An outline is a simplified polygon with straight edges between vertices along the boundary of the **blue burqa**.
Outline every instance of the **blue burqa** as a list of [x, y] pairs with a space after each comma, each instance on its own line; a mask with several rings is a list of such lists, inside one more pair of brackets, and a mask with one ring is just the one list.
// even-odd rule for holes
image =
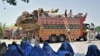
[[7, 46], [5, 42], [4, 42], [0, 44], [0, 56], [2, 56], [6, 53], [7, 49]]
[[58, 49], [57, 54], [59, 54], [61, 56], [65, 56], [67, 54], [71, 55], [69, 56], [74, 56], [74, 52], [69, 42], [62, 42], [61, 47]]
[[31, 52], [30, 52], [29, 56], [45, 56], [43, 51], [38, 43], [35, 43], [34, 47], [33, 47]]
[[90, 45], [89, 44], [88, 49], [86, 56], [100, 56], [100, 51], [97, 47], [96, 45]]
[[44, 41], [42, 50], [45, 52], [45, 56], [58, 56], [56, 52], [51, 48], [47, 42], [45, 42]]
[[28, 56], [31, 51], [33, 47], [30, 43], [29, 41], [22, 41], [20, 45], [23, 51], [25, 56]]
[[7, 51], [4, 55], [5, 56], [23, 56], [18, 50], [16, 46], [17, 45], [12, 45], [12, 44], [8, 46], [8, 50]]

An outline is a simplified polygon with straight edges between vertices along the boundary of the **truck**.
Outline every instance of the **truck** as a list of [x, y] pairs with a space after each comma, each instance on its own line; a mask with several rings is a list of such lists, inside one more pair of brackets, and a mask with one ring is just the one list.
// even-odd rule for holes
[[43, 41], [56, 42], [60, 42], [68, 40], [80, 40], [78, 39], [83, 38], [83, 40], [86, 40], [86, 37], [83, 37], [84, 33], [84, 29], [83, 25], [84, 27], [84, 22], [86, 19], [87, 14], [86, 12], [83, 16], [83, 13], [79, 13], [75, 15], [74, 16], [71, 9], [69, 13], [68, 13], [66, 9], [65, 12], [61, 14], [59, 12], [58, 14], [58, 9], [57, 9], [50, 11], [45, 11], [41, 8], [40, 8], [36, 10], [35, 10], [31, 13], [29, 13], [25, 11], [24, 11], [20, 17], [16, 20], [16, 24], [14, 24], [18, 27], [21, 27], [24, 33], [26, 33], [28, 36], [31, 35], [31, 37], [36, 37], [34, 38], [38, 39], [38, 41], [42, 40]]

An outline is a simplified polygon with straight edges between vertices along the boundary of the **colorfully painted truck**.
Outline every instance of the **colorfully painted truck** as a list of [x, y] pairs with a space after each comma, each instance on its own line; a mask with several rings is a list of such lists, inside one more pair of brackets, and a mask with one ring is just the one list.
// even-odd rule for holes
[[87, 38], [81, 37], [84, 35], [84, 31], [83, 29], [85, 18], [86, 20], [87, 13], [83, 15], [83, 13], [79, 13], [76, 15], [72, 15], [72, 11], [71, 9], [69, 13], [68, 14], [66, 9], [65, 12], [66, 13], [61, 14], [57, 12], [59, 11], [55, 10], [53, 12], [47, 11], [42, 10], [44, 9], [40, 9], [38, 10], [34, 10], [32, 13], [32, 14], [26, 13], [26, 15], [28, 14], [28, 16], [25, 16], [27, 18], [23, 19], [22, 17], [25, 17], [23, 16], [21, 16], [18, 20], [17, 18], [16, 25], [16, 26], [21, 27], [22, 27], [24, 33], [25, 32], [31, 32], [35, 37], [35, 35], [39, 36], [37, 37], [40, 41], [40, 39], [43, 41], [58, 42], [60, 42], [68, 40], [76, 40], [82, 38], [85, 40]]

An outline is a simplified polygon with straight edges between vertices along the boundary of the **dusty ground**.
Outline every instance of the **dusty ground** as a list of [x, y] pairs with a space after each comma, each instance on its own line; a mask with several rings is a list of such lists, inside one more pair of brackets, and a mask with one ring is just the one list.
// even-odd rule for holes
[[[100, 50], [100, 40], [97, 41], [93, 41], [90, 43], [85, 42], [87, 41], [82, 42], [84, 41], [80, 42], [75, 42], [71, 43], [73, 49], [75, 53], [82, 53], [86, 54], [88, 46], [89, 45], [93, 44], [97, 45]], [[62, 43], [50, 43], [50, 45], [56, 52], [58, 50], [61, 44]], [[20, 41], [21, 40], [2, 40], [4, 39], [0, 40], [2, 42], [6, 42], [8, 44], [12, 43], [12, 41], [16, 41], [19, 45]], [[42, 48], [43, 45], [44, 44], [40, 44]], [[33, 43], [32, 45], [34, 45]]]

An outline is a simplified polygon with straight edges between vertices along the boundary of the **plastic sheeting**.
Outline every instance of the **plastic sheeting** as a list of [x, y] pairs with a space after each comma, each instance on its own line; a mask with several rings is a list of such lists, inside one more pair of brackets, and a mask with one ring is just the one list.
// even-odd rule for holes
[[47, 42], [45, 42], [44, 41], [42, 50], [44, 51], [45, 55], [46, 56], [58, 56], [56, 52], [51, 48]]
[[33, 47], [30, 43], [29, 41], [22, 41], [20, 45], [23, 51], [25, 56], [28, 56], [31, 51]]
[[35, 44], [32, 50], [29, 55], [30, 56], [45, 56], [44, 52], [43, 51], [38, 43], [35, 43]]
[[60, 48], [58, 49], [57, 54], [59, 54], [61, 56], [65, 56], [66, 54], [72, 56], [74, 56], [74, 52], [70, 44], [68, 43], [70, 42], [62, 42], [62, 44]]
[[89, 44], [88, 49], [86, 56], [100, 56], [100, 51], [97, 47], [96, 45], [90, 45]]
[[22, 55], [18, 50], [16, 46], [16, 45], [11, 44], [11, 45], [8, 46], [8, 49], [4, 56], [22, 56]]

